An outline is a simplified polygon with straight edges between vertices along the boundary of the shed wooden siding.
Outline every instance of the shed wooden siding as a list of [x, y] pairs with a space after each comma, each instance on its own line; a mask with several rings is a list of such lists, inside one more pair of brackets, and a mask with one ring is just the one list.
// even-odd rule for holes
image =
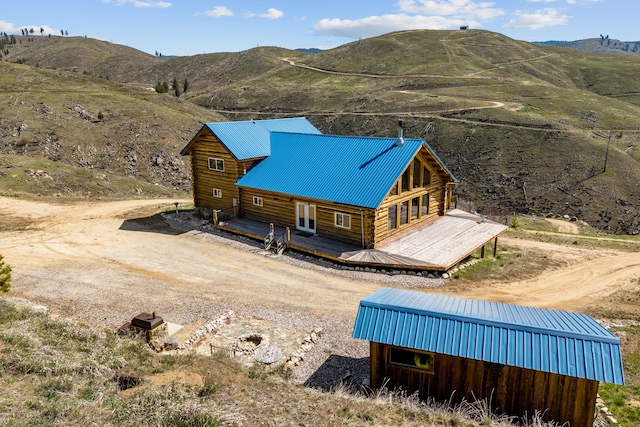
[[390, 345], [371, 342], [370, 347], [371, 386], [375, 389], [385, 386], [390, 389], [401, 388], [410, 394], [417, 391], [422, 399], [430, 397], [440, 401], [452, 400], [458, 402], [464, 398], [469, 401], [476, 399], [486, 399], [491, 401], [492, 409], [498, 412], [518, 416], [525, 414], [531, 416], [538, 410], [544, 414], [544, 420], [554, 420], [560, 423], [569, 422], [571, 426], [592, 426], [598, 385], [598, 381], [561, 375], [504, 365], [499, 365], [481, 361], [435, 353], [433, 359], [434, 373], [429, 373], [388, 363]]
[[[296, 202], [306, 202], [316, 207], [316, 234], [322, 236], [360, 246], [363, 244], [363, 230], [364, 232], [364, 247], [368, 247], [373, 244], [374, 239], [373, 232], [373, 219], [376, 211], [369, 209], [362, 209], [351, 206], [336, 204], [328, 201], [300, 198], [289, 195], [248, 188], [240, 188], [240, 195], [241, 208], [240, 215], [245, 218], [267, 223], [272, 223], [277, 226], [284, 227], [290, 227], [292, 231], [296, 229]], [[350, 215], [351, 227], [348, 229], [335, 226], [335, 216], [336, 212]], [[253, 200], [254, 196], [261, 197], [263, 201], [263, 206], [254, 205]]]
[[[235, 183], [244, 172], [250, 163], [246, 161], [242, 162], [237, 161], [220, 141], [209, 130], [204, 130], [197, 138], [190, 149], [190, 153], [192, 161], [192, 171], [194, 186], [194, 202], [197, 207], [203, 207], [220, 210], [233, 215], [233, 198], [238, 199], [238, 190]], [[209, 170], [209, 158], [215, 158], [224, 160], [224, 172]], [[213, 197], [213, 189], [218, 189], [222, 191], [222, 198]]]
[[[398, 195], [393, 195], [389, 194], [380, 205], [376, 212], [375, 223], [375, 247], [379, 247], [382, 242], [390, 237], [402, 232], [418, 223], [423, 222], [445, 213], [445, 196], [446, 186], [440, 174], [434, 172], [435, 165], [435, 161], [422, 150], [407, 167], [411, 171], [415, 161], [419, 161], [426, 166], [430, 173], [430, 184], [425, 187], [413, 188], [413, 174], [410, 172], [410, 181], [409, 185], [410, 191], [401, 192], [402, 184], [402, 173], [395, 184], [398, 189]], [[400, 209], [398, 209], [396, 222], [398, 227], [389, 231], [388, 226], [388, 221], [389, 207], [395, 205], [399, 205], [407, 200], [411, 209], [411, 199], [429, 194], [429, 210], [427, 215], [421, 215], [417, 218], [412, 219], [410, 213], [408, 213], [408, 222], [400, 226]]]

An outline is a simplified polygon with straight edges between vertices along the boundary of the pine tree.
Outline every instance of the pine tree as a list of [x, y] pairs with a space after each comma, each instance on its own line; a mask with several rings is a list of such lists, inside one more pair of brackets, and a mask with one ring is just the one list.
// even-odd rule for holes
[[179, 97], [180, 95], [180, 89], [177, 77], [174, 77], [174, 79], [172, 83], [172, 88], [174, 91], [176, 97]]
[[188, 78], [185, 78], [183, 84], [183, 93], [185, 93], [187, 92], [189, 87], [189, 83], [187, 79]]
[[4, 262], [4, 257], [0, 254], [0, 292], [7, 292], [10, 290], [11, 274], [11, 267]]

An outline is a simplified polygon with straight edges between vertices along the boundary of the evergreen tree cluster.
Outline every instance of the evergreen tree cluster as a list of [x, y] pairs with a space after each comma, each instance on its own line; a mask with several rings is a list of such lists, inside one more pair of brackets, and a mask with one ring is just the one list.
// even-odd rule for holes
[[[171, 85], [171, 89], [174, 93], [177, 98], [183, 93], [187, 92], [189, 88], [189, 83], [187, 78], [185, 78], [181, 86], [176, 76], [174, 78]], [[162, 83], [158, 82], [154, 90], [158, 93], [169, 93], [169, 85], [166, 81]]]

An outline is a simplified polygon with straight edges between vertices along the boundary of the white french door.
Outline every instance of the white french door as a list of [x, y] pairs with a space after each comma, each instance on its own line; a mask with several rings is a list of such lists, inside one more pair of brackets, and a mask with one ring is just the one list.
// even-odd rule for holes
[[296, 202], [296, 211], [297, 229], [303, 231], [309, 232], [315, 234], [316, 230], [316, 209], [315, 205], [311, 205], [307, 203], [301, 202]]

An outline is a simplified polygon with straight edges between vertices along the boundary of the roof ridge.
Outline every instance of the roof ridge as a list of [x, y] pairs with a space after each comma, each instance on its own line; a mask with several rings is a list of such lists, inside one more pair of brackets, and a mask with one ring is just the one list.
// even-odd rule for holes
[[[548, 331], [549, 335], [558, 336], [569, 338], [582, 339], [586, 341], [592, 341], [605, 342], [613, 344], [620, 344], [620, 340], [614, 336], [598, 335], [590, 334], [583, 332], [554, 329], [544, 326], [537, 326], [500, 320], [493, 320], [474, 317], [470, 315], [447, 313], [439, 311], [409, 307], [388, 303], [382, 303], [362, 300], [360, 305], [380, 309], [388, 309], [425, 315], [433, 317], [446, 318], [451, 320], [468, 321], [472, 321], [469, 323], [480, 324], [486, 326], [494, 326], [503, 327], [507, 329], [516, 329], [531, 332], [541, 332]], [[519, 306], [517, 307], [533, 308], [537, 310], [545, 310], [580, 315], [580, 313], [575, 313], [546, 309], [538, 309], [533, 307]], [[516, 306], [517, 305], [502, 303], [495, 303], [495, 304]], [[473, 300], [477, 302], [482, 300]]]

